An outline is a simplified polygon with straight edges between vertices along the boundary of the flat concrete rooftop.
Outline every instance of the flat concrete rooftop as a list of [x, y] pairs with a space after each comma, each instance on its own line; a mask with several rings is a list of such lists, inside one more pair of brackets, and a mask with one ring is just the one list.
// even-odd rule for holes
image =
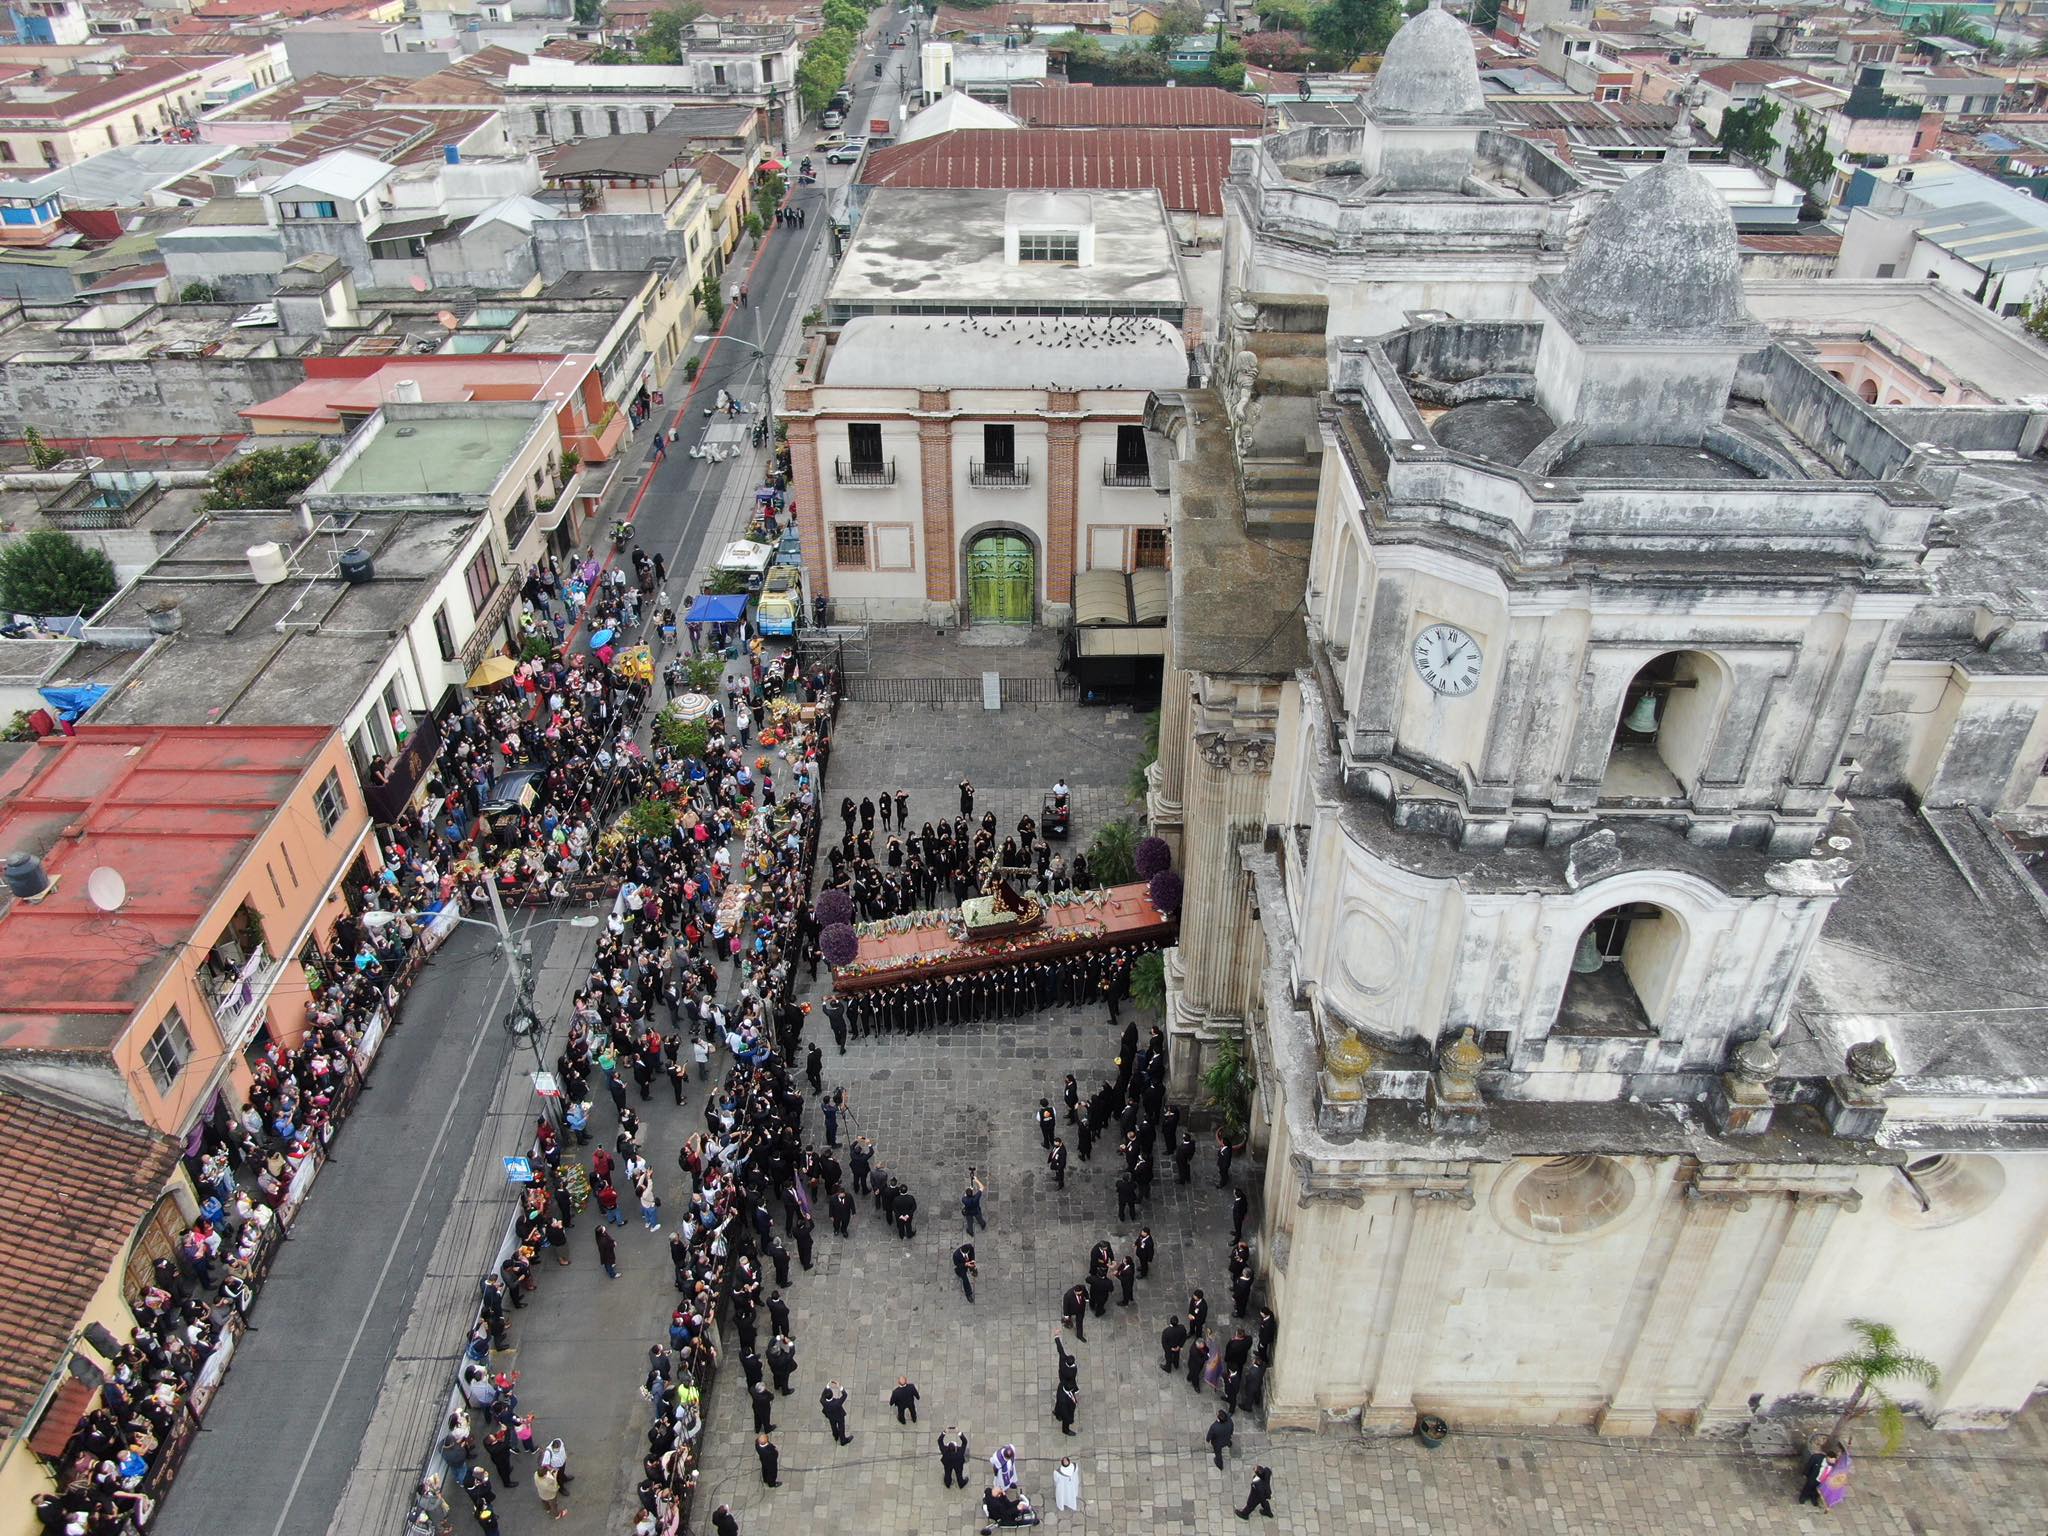
[[2048, 394], [2048, 351], [1980, 306], [1928, 282], [1911, 279], [1865, 280], [1781, 279], [1745, 282], [1743, 293], [1753, 317], [1781, 335], [1858, 335], [1875, 329], [1935, 358], [1961, 378], [1995, 400], [2012, 401]]
[[320, 487], [321, 494], [402, 495], [413, 491], [481, 495], [488, 493], [534, 426], [530, 416], [482, 414], [388, 421], [346, 466]]
[[[840, 315], [1025, 305], [1042, 314], [1182, 307], [1188, 302], [1168, 214], [1157, 190], [1041, 193], [998, 190], [881, 188], [870, 194], [851, 245], [827, 296], [827, 309]], [[1093, 260], [1084, 265], [1050, 262], [1012, 262], [1005, 260], [1005, 226], [1013, 220], [1025, 231], [1071, 230], [1085, 223], [1093, 229]]]

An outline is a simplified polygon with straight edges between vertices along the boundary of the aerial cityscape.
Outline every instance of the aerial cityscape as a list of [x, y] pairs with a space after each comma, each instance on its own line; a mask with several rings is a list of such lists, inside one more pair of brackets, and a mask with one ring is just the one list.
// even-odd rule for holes
[[809, 1536], [995, 1532], [1818, 1533], [2037, 1534], [2048, 1495], [2048, 733], [2048, 15], [2024, 0], [1229, 0], [8, 0], [0, 33], [0, 1153], [18, 1251], [0, 1291], [0, 1536]]

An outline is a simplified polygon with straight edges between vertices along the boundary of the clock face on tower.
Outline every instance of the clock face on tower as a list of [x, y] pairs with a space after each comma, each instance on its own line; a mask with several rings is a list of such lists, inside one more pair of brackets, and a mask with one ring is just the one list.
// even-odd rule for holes
[[1452, 696], [1467, 696], [1477, 687], [1481, 673], [1482, 653], [1478, 642], [1461, 628], [1447, 624], [1432, 624], [1418, 635], [1413, 646], [1413, 660], [1417, 671], [1428, 686], [1438, 694]]

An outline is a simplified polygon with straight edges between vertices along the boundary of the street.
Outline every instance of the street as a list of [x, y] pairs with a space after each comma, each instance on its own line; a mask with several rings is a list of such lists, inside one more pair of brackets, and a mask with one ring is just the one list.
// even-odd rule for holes
[[[250, 1333], [153, 1529], [171, 1536], [299, 1536], [395, 1530], [419, 1468], [438, 1436], [438, 1415], [483, 1274], [513, 1213], [498, 1158], [523, 1149], [532, 1127], [529, 1050], [500, 1027], [505, 988], [492, 936], [465, 925], [423, 970], [355, 1112], [263, 1290]], [[749, 287], [751, 303], [728, 308], [716, 340], [684, 346], [704, 361], [692, 388], [678, 367], [662, 385], [670, 405], [649, 423], [678, 433], [663, 462], [652, 462], [654, 435], [644, 427], [626, 446], [610, 501], [591, 528], [602, 549], [614, 517], [631, 516], [638, 544], [665, 554], [678, 607], [700, 562], [743, 531], [768, 450], [749, 447], [718, 464], [688, 456], [714, 422], [705, 412], [721, 388], [760, 409], [769, 379], [785, 378], [805, 310], [815, 305], [830, 241], [829, 195], [854, 173], [816, 158], [819, 184], [793, 189], [790, 201], [808, 214], [803, 228], [771, 224], [759, 242], [744, 242], [721, 284]], [[617, 1350], [638, 1356], [658, 1319], [600, 1310], [549, 1343], [568, 1357], [536, 1362], [551, 1374], [606, 1382]], [[588, 955], [588, 935], [560, 925], [532, 929], [544, 1016], [555, 1020]], [[856, 120], [878, 87], [863, 58], [855, 64]], [[788, 147], [791, 173], [809, 150], [809, 137]]]

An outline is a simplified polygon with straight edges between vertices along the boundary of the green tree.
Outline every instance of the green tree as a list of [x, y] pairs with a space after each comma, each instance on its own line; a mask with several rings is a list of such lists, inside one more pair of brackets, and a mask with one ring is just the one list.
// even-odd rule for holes
[[1202, 10], [1190, 0], [1173, 0], [1159, 12], [1157, 27], [1152, 35], [1152, 45], [1157, 51], [1169, 53], [1183, 41], [1203, 28], [1204, 18]]
[[287, 508], [327, 467], [327, 453], [318, 443], [309, 443], [287, 448], [261, 449], [233, 459], [216, 470], [200, 509], [204, 511]]
[[1472, 25], [1484, 33], [1492, 33], [1497, 28], [1499, 19], [1500, 0], [1476, 0], [1470, 18]]
[[1251, 1064], [1245, 1053], [1241, 1039], [1234, 1035], [1224, 1035], [1217, 1040], [1215, 1054], [1201, 1076], [1206, 1103], [1222, 1115], [1225, 1133], [1234, 1144], [1241, 1141], [1249, 1126], [1252, 1093], [1255, 1080]]
[[1829, 1435], [1838, 1441], [1848, 1424], [1868, 1414], [1876, 1415], [1883, 1450], [1888, 1454], [1897, 1449], [1904, 1433], [1904, 1413], [1891, 1391], [1901, 1385], [1918, 1385], [1931, 1390], [1939, 1386], [1941, 1374], [1934, 1362], [1904, 1350], [1892, 1326], [1867, 1319], [1851, 1319], [1847, 1326], [1858, 1342], [1846, 1352], [1808, 1367], [1802, 1378], [1827, 1397], [1838, 1398], [1846, 1391], [1848, 1398]]
[[1157, 950], [1143, 956], [1133, 965], [1131, 975], [1131, 996], [1140, 1007], [1153, 1010], [1163, 1009], [1165, 1000], [1164, 965], [1163, 954]]
[[22, 441], [33, 468], [40, 471], [52, 469], [62, 462], [67, 456], [63, 450], [51, 446], [36, 427], [30, 426], [24, 429]]
[[724, 295], [717, 275], [707, 272], [699, 283], [695, 295], [703, 311], [705, 330], [716, 331], [721, 323], [725, 310]]
[[1943, 6], [1914, 17], [1907, 23], [1907, 31], [1916, 37], [1941, 36], [1967, 43], [1983, 44], [1986, 39], [1973, 13], [1961, 6]]
[[93, 613], [113, 594], [117, 584], [113, 565], [102, 551], [85, 547], [67, 533], [54, 529], [38, 529], [0, 549], [0, 602], [10, 611], [46, 617]]
[[589, 28], [601, 26], [604, 21], [604, 14], [602, 0], [575, 0], [573, 11], [573, 19], [578, 26]]
[[679, 822], [675, 805], [671, 800], [660, 796], [648, 796], [636, 801], [626, 809], [621, 818], [621, 826], [634, 838], [662, 838], [674, 832]]
[[218, 302], [218, 293], [212, 284], [201, 281], [194, 281], [186, 285], [180, 293], [178, 302], [188, 304], [209, 304]]
[[1310, 23], [1313, 10], [1310, 0], [1261, 0], [1257, 10], [1260, 27], [1265, 30], [1281, 30], [1304, 31]]
[[1826, 187], [1831, 194], [1836, 165], [1835, 156], [1825, 143], [1825, 131], [1808, 112], [1797, 110], [1794, 117], [1792, 144], [1787, 147], [1785, 158], [1785, 176], [1819, 201], [1820, 188]]
[[1199, 81], [1230, 91], [1242, 90], [1245, 79], [1246, 50], [1234, 40], [1226, 38], [1219, 45], [1201, 76]]
[[1312, 15], [1309, 31], [1321, 57], [1334, 67], [1343, 68], [1359, 57], [1383, 52], [1403, 17], [1396, 0], [1326, 0]]
[[1087, 851], [1087, 860], [1091, 877], [1096, 885], [1112, 885], [1129, 883], [1136, 878], [1134, 859], [1138, 833], [1135, 823], [1126, 817], [1106, 823], [1098, 831]]
[[1756, 164], [1768, 166], [1776, 155], [1777, 143], [1773, 132], [1781, 115], [1779, 103], [1760, 99], [1746, 106], [1727, 108], [1722, 117], [1719, 140], [1723, 148]]
[[2023, 328], [2038, 340], [2048, 342], [2048, 290], [2038, 290], [2022, 311], [2020, 317]]
[[682, 41], [685, 28], [702, 13], [702, 7], [695, 4], [680, 3], [666, 6], [653, 14], [636, 40], [636, 49], [639, 62], [660, 65], [672, 65], [680, 62], [683, 52]]

